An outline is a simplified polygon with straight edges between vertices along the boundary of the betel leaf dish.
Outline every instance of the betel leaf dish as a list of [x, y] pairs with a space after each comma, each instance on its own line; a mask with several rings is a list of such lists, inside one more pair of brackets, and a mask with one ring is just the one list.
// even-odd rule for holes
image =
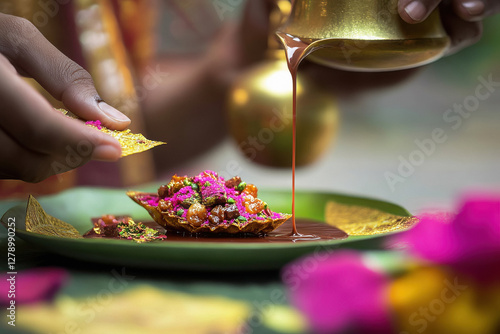
[[243, 182], [239, 176], [226, 180], [215, 172], [207, 170], [194, 177], [173, 175], [169, 183], [160, 187], [157, 194], [130, 191], [126, 194], [140, 205], [146, 209], [155, 221], [169, 231], [179, 231], [193, 233], [228, 234], [265, 234], [271, 232], [285, 222], [291, 215], [272, 211], [265, 202], [258, 198], [258, 188], [254, 185]]
[[[172, 232], [167, 233], [155, 223], [151, 223], [148, 212], [138, 205], [132, 205], [122, 189], [88, 188], [79, 187], [64, 191], [57, 195], [40, 198], [40, 203], [49, 215], [53, 215], [61, 221], [39, 219], [32, 222], [52, 225], [34, 230], [26, 228], [26, 201], [0, 201], [0, 211], [6, 212], [1, 219], [3, 226], [15, 218], [16, 224], [16, 236], [47, 251], [73, 259], [117, 265], [172, 269], [217, 270], [250, 270], [277, 269], [294, 259], [309, 253], [324, 249], [325, 251], [341, 247], [358, 248], [381, 248], [384, 241], [383, 237], [407, 229], [403, 224], [398, 224], [400, 229], [389, 231], [385, 223], [387, 219], [395, 223], [397, 216], [414, 221], [412, 215], [401, 206], [376, 199], [329, 192], [307, 191], [299, 191], [295, 192], [297, 217], [327, 223], [326, 215], [344, 217], [338, 227], [343, 230], [349, 230], [349, 226], [359, 222], [370, 223], [377, 231], [379, 226], [384, 227], [383, 233], [364, 235], [351, 235], [347, 238], [304, 242], [265, 242], [275, 238], [259, 237], [248, 238], [238, 235], [219, 237], [203, 237]], [[119, 222], [123, 214], [133, 218], [136, 223], [143, 222], [146, 227], [152, 226], [160, 232], [158, 236], [167, 235], [167, 239], [138, 244], [123, 235], [116, 237], [82, 238], [81, 236], [97, 225], [91, 223], [92, 217], [101, 217], [112, 213]], [[259, 189], [259, 198], [267, 202], [274, 211], [290, 212], [292, 193], [286, 190], [266, 189]], [[289, 232], [289, 220], [271, 233]], [[68, 223], [62, 229], [69, 232], [73, 227], [77, 233], [60, 235], [60, 221]], [[360, 207], [378, 211], [378, 213], [368, 212], [360, 214]], [[141, 238], [145, 231], [140, 231], [131, 238]], [[333, 208], [328, 205], [333, 202], [340, 206]], [[373, 225], [373, 220], [382, 223]], [[151, 192], [158, 190], [151, 187]]]

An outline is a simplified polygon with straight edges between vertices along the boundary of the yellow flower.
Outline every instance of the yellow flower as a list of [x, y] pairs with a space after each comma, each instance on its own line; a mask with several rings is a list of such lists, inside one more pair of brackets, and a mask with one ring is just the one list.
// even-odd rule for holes
[[500, 323], [500, 285], [481, 286], [451, 272], [439, 267], [419, 267], [392, 281], [389, 291], [390, 304], [395, 318], [394, 320], [400, 333], [473, 334], [494, 334]]

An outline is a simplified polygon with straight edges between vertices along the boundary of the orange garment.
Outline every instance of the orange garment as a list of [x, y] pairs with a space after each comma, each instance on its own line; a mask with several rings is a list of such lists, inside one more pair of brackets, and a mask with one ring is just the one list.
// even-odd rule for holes
[[[146, 67], [155, 51], [154, 39], [155, 13], [152, 0], [74, 0], [64, 4], [44, 2], [33, 0], [0, 0], [0, 11], [13, 15], [21, 16], [31, 21], [44, 35], [51, 42], [69, 57], [87, 69], [92, 76], [97, 89], [103, 99], [124, 113], [132, 119], [131, 129], [135, 132], [144, 132], [143, 126], [135, 89], [135, 73]], [[152, 156], [148, 151], [140, 154], [124, 158], [117, 163], [91, 162], [73, 171], [51, 177], [37, 184], [33, 184], [12, 180], [0, 180], [0, 198], [25, 197], [28, 193], [38, 195], [54, 193], [77, 185], [126, 186], [148, 182], [154, 179]], [[31, 79], [34, 86], [57, 108], [63, 107], [60, 102], [55, 100]], [[99, 43], [104, 39], [106, 43]]]

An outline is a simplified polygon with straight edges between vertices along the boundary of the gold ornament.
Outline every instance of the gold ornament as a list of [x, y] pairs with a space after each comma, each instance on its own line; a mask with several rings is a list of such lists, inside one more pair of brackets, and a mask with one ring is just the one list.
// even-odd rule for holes
[[[268, 51], [266, 59], [241, 75], [235, 82], [230, 90], [227, 110], [230, 133], [243, 153], [252, 161], [266, 165], [280, 167], [291, 167], [293, 121], [292, 99], [292, 78], [287, 66], [284, 50], [280, 49], [280, 45], [274, 33], [276, 29], [286, 18], [291, 10], [291, 6], [289, 0], [278, 0], [276, 4], [276, 10], [272, 11], [269, 18], [271, 28], [268, 40]], [[331, 145], [338, 126], [339, 116], [336, 99], [328, 92], [317, 84], [305, 74], [299, 71], [297, 82], [297, 129], [296, 166], [310, 164], [319, 158]]]
[[[231, 135], [243, 153], [252, 161], [266, 165], [282, 167], [291, 167], [292, 145], [292, 82], [290, 73], [287, 67], [283, 50], [270, 50], [270, 57], [243, 74], [235, 83], [230, 91], [228, 105], [228, 121]], [[331, 146], [338, 126], [339, 116], [336, 99], [306, 76], [299, 72], [297, 83], [297, 135], [296, 162], [297, 166], [310, 164], [319, 158]]]

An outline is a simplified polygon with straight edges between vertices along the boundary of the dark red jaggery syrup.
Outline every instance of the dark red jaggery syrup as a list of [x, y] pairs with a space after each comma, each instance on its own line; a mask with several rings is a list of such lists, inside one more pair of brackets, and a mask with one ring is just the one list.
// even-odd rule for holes
[[[292, 221], [288, 221], [284, 223], [274, 231], [266, 235], [258, 236], [249, 234], [243, 235], [228, 235], [194, 234], [172, 231], [168, 232], [161, 226], [155, 222], [144, 222], [145, 225], [159, 231], [168, 237], [164, 240], [153, 242], [174, 242], [178, 241], [185, 242], [209, 242], [207, 243], [222, 242], [255, 243], [274, 243], [329, 240], [338, 240], [348, 238], [347, 234], [338, 228], [319, 222], [313, 220], [298, 218], [296, 221], [297, 228], [303, 232], [306, 237], [300, 234], [294, 235], [288, 232], [292, 227]], [[107, 237], [97, 234], [91, 229], [83, 236], [87, 238], [121, 239], [118, 237]]]
[[[292, 125], [293, 129], [292, 156], [292, 229], [291, 236], [303, 239], [316, 239], [317, 235], [316, 230], [307, 229], [309, 231], [314, 234], [302, 234], [298, 232], [295, 211], [295, 182], [296, 160], [296, 133], [297, 99], [297, 73], [300, 62], [309, 54], [315, 50], [315, 48], [308, 48], [309, 44], [296, 37], [284, 33], [278, 32], [277, 34], [280, 38], [285, 50], [287, 63], [292, 79], [292, 105], [293, 114]], [[301, 227], [301, 232], [306, 233], [306, 228]]]

